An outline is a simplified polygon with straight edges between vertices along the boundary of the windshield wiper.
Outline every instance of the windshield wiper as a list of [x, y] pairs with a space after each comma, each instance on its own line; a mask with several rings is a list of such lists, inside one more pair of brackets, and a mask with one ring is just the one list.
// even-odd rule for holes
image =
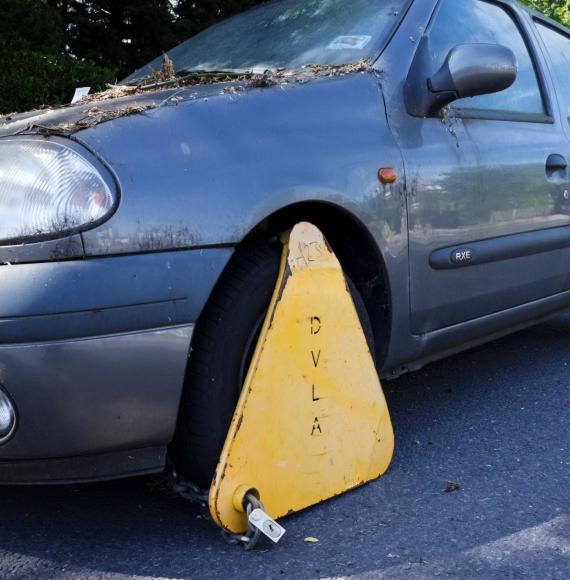
[[152, 73], [144, 77], [134, 79], [126, 84], [126, 86], [136, 86], [148, 88], [148, 87], [172, 83], [177, 80], [194, 77], [198, 78], [205, 77], [215, 77], [226, 76], [232, 78], [237, 78], [246, 73], [239, 73], [234, 71], [218, 70], [213, 71], [197, 69], [180, 69], [180, 70], [175, 71], [173, 78], [166, 78], [162, 79], [154, 77]]
[[190, 76], [226, 76], [234, 78], [242, 76], [249, 73], [244, 72], [242, 73], [230, 70], [213, 70], [191, 69], [180, 69], [175, 72], [176, 77], [178, 78]]

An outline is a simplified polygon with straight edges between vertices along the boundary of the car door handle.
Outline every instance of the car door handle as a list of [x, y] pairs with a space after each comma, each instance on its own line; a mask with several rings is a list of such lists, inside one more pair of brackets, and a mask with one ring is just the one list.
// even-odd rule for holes
[[567, 161], [564, 156], [557, 154], [553, 154], [548, 157], [546, 165], [548, 169], [558, 170], [562, 170], [567, 169], [568, 165]]
[[566, 159], [563, 155], [557, 154], [553, 154], [548, 157], [546, 164], [546, 170], [547, 178], [551, 181], [563, 181], [567, 179], [567, 173], [568, 163]]

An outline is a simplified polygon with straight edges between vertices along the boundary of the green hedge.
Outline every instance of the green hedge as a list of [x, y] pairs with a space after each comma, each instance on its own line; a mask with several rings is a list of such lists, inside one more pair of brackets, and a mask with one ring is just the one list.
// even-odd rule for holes
[[0, 112], [7, 113], [37, 108], [47, 103], [54, 105], [68, 103], [72, 98], [75, 88], [81, 86], [90, 86], [94, 89], [101, 89], [108, 83], [115, 82], [115, 72], [108, 69], [81, 62], [69, 56], [63, 55], [51, 56], [27, 50], [18, 50], [0, 54]]

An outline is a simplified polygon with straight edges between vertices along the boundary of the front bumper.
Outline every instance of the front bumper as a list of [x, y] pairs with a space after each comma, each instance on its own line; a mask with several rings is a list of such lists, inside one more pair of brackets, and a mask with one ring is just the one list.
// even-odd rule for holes
[[173, 437], [194, 324], [232, 252], [230, 248], [204, 251], [183, 251], [78, 261], [0, 266], [0, 383], [12, 400], [17, 410], [17, 424], [13, 436], [0, 446], [0, 483], [48, 483], [96, 480], [161, 470], [164, 465], [166, 447]]

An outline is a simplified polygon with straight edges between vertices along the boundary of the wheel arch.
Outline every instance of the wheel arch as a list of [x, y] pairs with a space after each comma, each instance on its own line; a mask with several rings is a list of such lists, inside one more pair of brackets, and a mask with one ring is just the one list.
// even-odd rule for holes
[[381, 369], [387, 356], [391, 329], [391, 295], [389, 281], [385, 264], [380, 248], [367, 228], [356, 216], [342, 208], [330, 203], [318, 201], [303, 201], [284, 207], [269, 215], [252, 228], [238, 246], [238, 248], [252, 244], [267, 243], [273, 241], [283, 233], [301, 221], [308, 221], [317, 226], [324, 234], [347, 274], [356, 285], [365, 303], [374, 331], [377, 364]]

